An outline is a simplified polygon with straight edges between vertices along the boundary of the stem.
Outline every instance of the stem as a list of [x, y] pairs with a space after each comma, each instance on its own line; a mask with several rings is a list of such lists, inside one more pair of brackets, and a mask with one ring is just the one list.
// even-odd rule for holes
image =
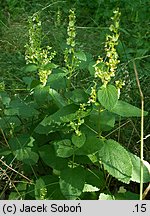
[[143, 188], [143, 148], [144, 144], [143, 139], [144, 135], [143, 137], [144, 127], [144, 98], [141, 88], [139, 80], [137, 71], [136, 67], [135, 62], [133, 62], [135, 75], [136, 77], [137, 84], [139, 89], [141, 100], [141, 135], [140, 150], [140, 163], [141, 161], [140, 166], [140, 200], [142, 200]]
[[100, 123], [100, 112], [101, 110], [99, 106], [98, 111], [98, 133], [99, 139], [101, 136]]
[[142, 197], [144, 200], [150, 190], [150, 182], [147, 188], [146, 188], [142, 196]]
[[25, 179], [30, 183], [33, 181], [31, 180], [22, 174], [17, 171], [11, 167], [9, 166], [4, 162], [0, 159], [0, 162], [5, 166], [12, 171], [16, 173]]
[[7, 140], [3, 130], [4, 129], [0, 128], [2, 135], [6, 144], [9, 149], [10, 149], [10, 147]]
[[74, 50], [72, 47], [71, 52], [72, 56], [71, 60], [71, 64], [69, 65], [70, 69], [69, 67], [69, 73], [68, 86], [68, 91], [70, 91], [71, 85], [71, 79], [73, 74], [75, 61]]

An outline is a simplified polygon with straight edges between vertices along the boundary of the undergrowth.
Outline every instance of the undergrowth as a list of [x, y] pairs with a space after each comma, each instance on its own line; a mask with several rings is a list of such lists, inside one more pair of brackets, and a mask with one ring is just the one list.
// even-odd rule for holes
[[[46, 6], [38, 4], [37, 11], [32, 11], [28, 20], [28, 26], [24, 17], [25, 24], [17, 23], [17, 28], [14, 27], [20, 6], [17, 0], [13, 2], [19, 7], [13, 13], [14, 20], [5, 21], [5, 17], [1, 17], [2, 28], [9, 32], [6, 41], [2, 36], [1, 50], [3, 50], [1, 60], [2, 64], [0, 88], [0, 128], [1, 134], [0, 163], [1, 199], [111, 199], [115, 200], [122, 199], [139, 199], [140, 167], [140, 119], [141, 115], [140, 98], [135, 77], [131, 71], [133, 71], [133, 60], [135, 60], [139, 75], [139, 80], [143, 88], [147, 80], [142, 75], [142, 66], [146, 65], [145, 75], [149, 78], [148, 51], [144, 42], [149, 39], [145, 29], [144, 36], [135, 29], [132, 40], [128, 40], [131, 29], [123, 27], [122, 17], [118, 8], [113, 11], [109, 7], [109, 3], [104, 4], [108, 10], [102, 20], [99, 12], [104, 9], [99, 6], [96, 11], [91, 1], [87, 1], [86, 5], [82, 2], [74, 4], [72, 9], [65, 10], [64, 7], [58, 7], [56, 2]], [[145, 190], [150, 180], [149, 169], [149, 147], [145, 144], [144, 149], [143, 181]], [[149, 123], [148, 112], [144, 112], [145, 119], [144, 138], [145, 143], [149, 138]], [[149, 111], [149, 88], [143, 89], [145, 100], [145, 110]], [[91, 7], [91, 16], [79, 27], [78, 20], [88, 13]], [[141, 19], [139, 11], [130, 18], [136, 18], [137, 23]], [[8, 14], [12, 12], [13, 5], [8, 1], [9, 10]], [[85, 9], [83, 15], [79, 12], [84, 4]], [[26, 0], [21, 8], [26, 12]], [[132, 48], [135, 39], [139, 40], [139, 45], [135, 43]], [[3, 60], [7, 53], [9, 61]], [[126, 15], [128, 18], [128, 11], [123, 11]], [[47, 16], [42, 15], [47, 10]], [[105, 23], [104, 28], [100, 25]], [[101, 47], [99, 41], [101, 38]]]

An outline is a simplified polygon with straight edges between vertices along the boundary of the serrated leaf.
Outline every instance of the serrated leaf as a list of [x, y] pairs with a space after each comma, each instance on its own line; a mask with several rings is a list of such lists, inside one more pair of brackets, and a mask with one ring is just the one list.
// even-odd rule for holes
[[83, 192], [95, 192], [100, 190], [100, 189], [96, 187], [89, 184], [85, 184], [84, 187]]
[[100, 193], [98, 201], [99, 200], [115, 200], [115, 197], [112, 195], [108, 194]]
[[104, 106], [105, 109], [106, 107], [106, 109], [111, 111], [116, 104], [118, 100], [118, 92], [115, 86], [111, 85], [108, 85], [105, 87], [106, 86], [102, 86], [100, 90], [98, 92], [98, 99], [102, 106]]
[[37, 163], [37, 162], [39, 158], [38, 154], [34, 151], [33, 146], [34, 148], [34, 143], [33, 145], [34, 140], [33, 138], [27, 135], [20, 135], [20, 136], [15, 138], [11, 138], [9, 141], [9, 144], [14, 155], [18, 160], [22, 161], [26, 164], [30, 164], [29, 165]]
[[[118, 101], [114, 108], [110, 111], [117, 114], [123, 117], [141, 117], [141, 109], [138, 108], [126, 102], [119, 100]], [[144, 114], [145, 116], [149, 113], [145, 111]]]
[[132, 163], [130, 157], [128, 153], [119, 143], [115, 141], [110, 139], [105, 141], [101, 149], [98, 154], [99, 154], [100, 161], [103, 163], [104, 167], [108, 172], [110, 174], [114, 177], [121, 181], [125, 183], [129, 183], [131, 179], [132, 173]]
[[56, 157], [56, 153], [52, 145], [45, 145], [39, 148], [39, 150], [40, 157], [41, 157], [45, 164], [53, 168], [53, 169], [60, 170], [65, 169], [67, 166], [67, 160], [65, 158], [61, 158], [57, 156]]
[[84, 145], [85, 141], [86, 141], [86, 137], [84, 133], [82, 132], [83, 133], [79, 136], [78, 136], [75, 134], [72, 135], [72, 142], [75, 146], [79, 148]]
[[60, 185], [60, 188], [62, 193], [66, 199], [73, 200], [77, 199], [81, 194], [83, 190], [85, 182], [85, 172], [83, 168], [81, 167], [78, 167], [74, 168], [68, 168], [62, 171], [60, 177], [60, 182], [59, 180]]
[[77, 51], [79, 52], [75, 52], [75, 55], [78, 59], [82, 61], [86, 61], [86, 56], [84, 52], [82, 51]]
[[[130, 156], [133, 168], [132, 171], [132, 175], [131, 179], [132, 181], [140, 183], [140, 158], [133, 154], [129, 152], [129, 156]], [[148, 165], [143, 164], [143, 183], [150, 182], [150, 170], [149, 172], [150, 167], [150, 164], [147, 162]], [[148, 167], [146, 166], [149, 166], [149, 169], [148, 168]]]
[[54, 142], [54, 148], [57, 156], [59, 157], [66, 158], [71, 156], [72, 154], [73, 156], [74, 150], [73, 146], [70, 140], [69, 139], [65, 139], [60, 141]]

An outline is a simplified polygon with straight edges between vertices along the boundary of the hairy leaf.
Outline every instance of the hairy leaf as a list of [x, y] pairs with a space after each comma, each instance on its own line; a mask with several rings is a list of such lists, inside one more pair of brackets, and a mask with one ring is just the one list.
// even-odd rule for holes
[[116, 104], [118, 100], [118, 93], [116, 87], [112, 85], [108, 85], [105, 87], [106, 86], [102, 86], [100, 90], [98, 92], [98, 98], [99, 102], [103, 105], [102, 106], [108, 110], [112, 110], [113, 108]]
[[89, 184], [85, 184], [84, 187], [83, 192], [93, 192], [101, 190], [100, 189], [96, 187]]
[[112, 195], [108, 194], [100, 193], [99, 198], [99, 200], [115, 200], [115, 197]]
[[110, 174], [114, 177], [121, 181], [125, 183], [129, 183], [131, 179], [132, 171], [132, 163], [130, 157], [128, 153], [119, 143], [115, 141], [110, 139], [111, 140], [106, 140], [103, 144], [103, 145], [100, 151], [99, 152], [99, 157], [101, 162], [103, 163], [104, 167], [108, 172]]
[[[133, 154], [129, 152], [129, 156], [130, 156], [133, 168], [132, 171], [132, 175], [131, 179], [132, 181], [140, 183], [140, 158]], [[150, 182], [150, 165], [147, 161], [144, 165], [143, 163], [143, 181], [144, 183], [149, 182]], [[147, 163], [147, 167], [146, 165]]]

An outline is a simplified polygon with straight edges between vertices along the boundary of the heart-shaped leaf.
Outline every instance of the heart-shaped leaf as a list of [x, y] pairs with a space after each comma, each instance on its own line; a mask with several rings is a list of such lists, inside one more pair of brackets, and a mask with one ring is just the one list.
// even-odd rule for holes
[[118, 100], [118, 92], [115, 86], [111, 85], [104, 86], [104, 84], [98, 92], [98, 99], [102, 106], [108, 110], [112, 110], [113, 108], [116, 104]]
[[78, 136], [75, 134], [73, 134], [72, 138], [72, 142], [75, 146], [79, 148], [84, 145], [85, 141], [86, 141], [86, 137], [84, 133], [82, 132], [83, 133], [79, 136]]

